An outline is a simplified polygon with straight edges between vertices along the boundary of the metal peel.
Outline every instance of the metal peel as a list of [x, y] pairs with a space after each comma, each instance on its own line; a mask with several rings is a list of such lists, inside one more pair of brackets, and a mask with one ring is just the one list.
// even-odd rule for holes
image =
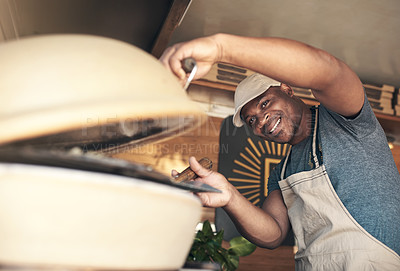
[[113, 158], [86, 154], [82, 155], [63, 152], [29, 148], [13, 149], [0, 149], [0, 162], [5, 163], [14, 163], [45, 166], [57, 167], [94, 172], [105, 173], [136, 178], [159, 183], [176, 187], [193, 192], [221, 192], [221, 191], [205, 183], [198, 181], [184, 181], [178, 182], [173, 178], [165, 175], [153, 169], [152, 167], [141, 164], [135, 163]]

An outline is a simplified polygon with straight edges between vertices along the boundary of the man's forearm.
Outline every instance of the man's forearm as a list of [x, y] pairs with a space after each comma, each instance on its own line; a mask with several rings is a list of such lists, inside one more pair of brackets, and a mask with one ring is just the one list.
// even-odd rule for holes
[[336, 112], [345, 116], [351, 116], [359, 112], [363, 104], [364, 98], [364, 93], [362, 85], [356, 74], [343, 62], [326, 52], [300, 42], [292, 40], [280, 38], [262, 38], [244, 37], [226, 34], [217, 34], [212, 37], [218, 45], [220, 53], [220, 61], [229, 63], [247, 68], [254, 71], [268, 76], [287, 85], [312, 89], [315, 97], [328, 108]]
[[[262, 38], [246, 37], [224, 34], [217, 34], [214, 37], [220, 47], [221, 54], [220, 59], [221, 61], [248, 68], [254, 71], [264, 74], [277, 80], [294, 86], [305, 87], [313, 87], [317, 89], [321, 82], [318, 81], [329, 81], [329, 75], [333, 73], [337, 61], [334, 57], [321, 50], [297, 41], [280, 38]], [[324, 74], [323, 80], [315, 79]]]
[[234, 223], [241, 234], [241, 235], [258, 246], [266, 248], [276, 248], [285, 237], [286, 233], [272, 216], [268, 214], [262, 209], [252, 204], [237, 191], [229, 203], [224, 208]]

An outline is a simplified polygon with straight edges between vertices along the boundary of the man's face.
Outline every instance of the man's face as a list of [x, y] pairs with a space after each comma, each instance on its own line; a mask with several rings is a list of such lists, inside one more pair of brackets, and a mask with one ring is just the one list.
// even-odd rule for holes
[[241, 116], [244, 121], [252, 130], [254, 134], [264, 139], [280, 143], [287, 143], [292, 141], [298, 130], [302, 116], [302, 110], [294, 98], [292, 90], [283, 88], [278, 86], [273, 86], [263, 93], [246, 104], [241, 111]]

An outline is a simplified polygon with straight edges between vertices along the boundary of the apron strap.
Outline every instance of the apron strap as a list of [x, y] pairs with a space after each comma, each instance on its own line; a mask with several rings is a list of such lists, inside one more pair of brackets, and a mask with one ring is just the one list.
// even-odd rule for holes
[[293, 148], [290, 148], [287, 155], [286, 154], [285, 160], [283, 166], [282, 165], [281, 175], [280, 179], [283, 180], [284, 178], [284, 176], [285, 172], [288, 159], [289, 155], [290, 157], [291, 149]]
[[[317, 135], [318, 115], [318, 106], [319, 105], [315, 106], [314, 120], [312, 148], [312, 152], [313, 160], [315, 165], [315, 169], [319, 167], [319, 163], [316, 152], [316, 141]], [[283, 180], [289, 156], [290, 156], [292, 148], [290, 148], [288, 153], [285, 159], [284, 163], [282, 167], [281, 174], [281, 180]]]
[[318, 106], [316, 106], [315, 109], [315, 116], [314, 127], [313, 136], [312, 149], [312, 153], [315, 166], [315, 168], [317, 168], [319, 167], [319, 163], [318, 158], [316, 152], [316, 143], [317, 135], [318, 117]]

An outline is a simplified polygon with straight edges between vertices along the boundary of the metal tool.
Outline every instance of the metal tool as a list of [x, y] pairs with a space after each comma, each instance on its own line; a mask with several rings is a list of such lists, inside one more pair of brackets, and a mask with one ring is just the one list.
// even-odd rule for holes
[[199, 181], [184, 181], [178, 182], [173, 178], [165, 175], [153, 169], [152, 167], [141, 164], [129, 162], [124, 160], [96, 155], [86, 154], [74, 154], [58, 151], [52, 151], [23, 147], [25, 148], [6, 150], [8, 149], [0, 149], [0, 162], [27, 164], [65, 168], [95, 172], [105, 173], [136, 178], [159, 183], [179, 188], [193, 192], [222, 192], [214, 188], [209, 185]]
[[196, 61], [192, 58], [187, 58], [182, 61], [182, 67], [186, 73], [189, 73], [189, 76], [185, 84], [184, 89], [184, 90], [188, 90], [187, 89], [194, 77], [198, 69]]

